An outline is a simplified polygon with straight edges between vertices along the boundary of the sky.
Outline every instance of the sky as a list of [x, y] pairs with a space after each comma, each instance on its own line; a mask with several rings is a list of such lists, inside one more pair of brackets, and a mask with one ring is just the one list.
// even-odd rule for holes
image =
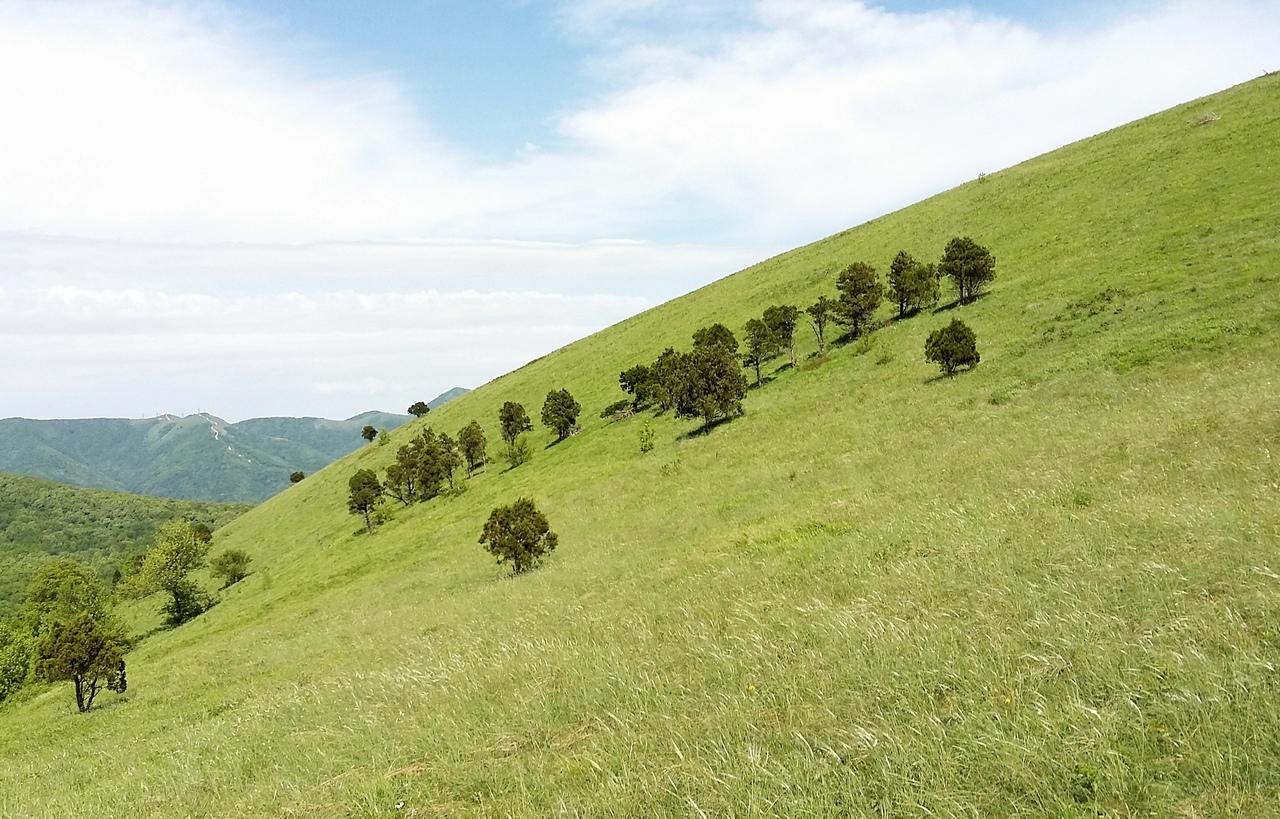
[[206, 411], [232, 421], [263, 415], [347, 417], [372, 408], [396, 411], [455, 386], [475, 387], [557, 347], [791, 247], [821, 238], [989, 172], [1280, 67], [1280, 0], [1069, 0], [1059, 3], [812, 0], [309, 0], [0, 0], [0, 404], [0, 417], [133, 417]]

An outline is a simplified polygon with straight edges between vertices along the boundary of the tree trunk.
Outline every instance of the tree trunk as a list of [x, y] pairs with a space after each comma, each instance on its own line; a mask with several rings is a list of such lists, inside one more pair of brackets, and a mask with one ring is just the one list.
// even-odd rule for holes
[[762, 384], [761, 373], [761, 363], [759, 358], [757, 358], [754, 365], [757, 380], [755, 385], [759, 388]]
[[362, 510], [364, 521], [366, 525], [367, 533], [372, 534], [373, 530], [370, 514], [370, 509], [367, 507]]
[[797, 366], [794, 337], [793, 334], [789, 340], [789, 354], [791, 365], [794, 370]]
[[85, 703], [84, 690], [84, 682], [82, 677], [78, 675], [74, 677], [75, 694], [79, 713], [83, 713], [88, 710]]

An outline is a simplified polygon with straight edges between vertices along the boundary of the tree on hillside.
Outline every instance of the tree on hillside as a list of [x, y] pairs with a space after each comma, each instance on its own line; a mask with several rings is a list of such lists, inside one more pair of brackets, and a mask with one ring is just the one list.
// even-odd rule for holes
[[368, 442], [372, 443], [378, 436], [378, 429], [371, 425], [365, 425], [361, 432], [361, 437]]
[[678, 403], [680, 389], [683, 382], [683, 372], [687, 365], [687, 355], [668, 347], [661, 353], [650, 367], [650, 379], [649, 386], [650, 394], [662, 410], [667, 411], [675, 409]]
[[825, 355], [826, 349], [826, 329], [835, 318], [835, 302], [825, 296], [821, 296], [816, 302], [805, 310], [815, 334], [818, 347], [818, 355]]
[[78, 710], [82, 713], [89, 711], [101, 688], [123, 693], [127, 688], [126, 669], [123, 657], [126, 645], [123, 638], [106, 627], [86, 612], [82, 612], [68, 619], [55, 621], [37, 643], [36, 677], [49, 682], [73, 681]]
[[455, 478], [455, 471], [462, 466], [463, 461], [460, 451], [460, 444], [442, 431], [438, 437], [440, 449], [440, 466], [451, 489], [456, 489]]
[[925, 350], [927, 360], [939, 364], [943, 372], [950, 377], [961, 367], [973, 368], [981, 360], [976, 345], [976, 335], [972, 329], [959, 319], [953, 319], [950, 324], [931, 333], [926, 341]]
[[539, 510], [531, 499], [522, 497], [509, 506], [500, 506], [494, 509], [484, 526], [479, 542], [497, 557], [498, 563], [508, 562], [512, 563], [513, 574], [520, 574], [532, 568], [546, 554], [554, 550], [558, 544], [558, 537], [550, 528], [546, 516]]
[[362, 516], [367, 532], [371, 534], [373, 530], [372, 514], [374, 510], [382, 500], [384, 489], [377, 476], [371, 469], [360, 469], [349, 479], [349, 490], [348, 507], [350, 512]]
[[100, 621], [105, 620], [109, 609], [109, 592], [99, 576], [70, 558], [59, 558], [45, 562], [28, 582], [22, 615], [36, 634], [43, 633], [53, 621], [60, 619], [66, 620], [83, 612]]
[[301, 471], [295, 471], [290, 474], [290, 484], [296, 484], [300, 482], [305, 479], [305, 474]]
[[795, 349], [795, 331], [801, 312], [795, 305], [776, 305], [768, 308], [764, 311], [763, 320], [777, 340], [780, 346], [788, 351], [790, 362], [793, 368], [797, 365]]
[[715, 420], [742, 413], [742, 402], [747, 390], [746, 380], [735, 356], [725, 345], [713, 344], [696, 347], [685, 356], [677, 392], [677, 415], [683, 417], [700, 417], [703, 421], [703, 430], [707, 431]]
[[242, 550], [233, 548], [226, 551], [211, 560], [209, 566], [212, 574], [223, 579], [223, 589], [228, 588], [248, 576], [248, 566], [252, 558]]
[[693, 335], [693, 343], [695, 348], [701, 347], [720, 346], [728, 350], [731, 356], [736, 355], [738, 350], [738, 341], [732, 332], [723, 323], [716, 323], [707, 327], [700, 328]]
[[873, 315], [883, 299], [883, 287], [873, 266], [862, 262], [854, 262], [844, 269], [837, 278], [838, 297], [835, 303], [835, 321], [848, 328], [848, 336], [857, 338], [869, 325]]
[[762, 382], [761, 366], [767, 361], [777, 357], [780, 353], [780, 346], [776, 337], [770, 328], [763, 320], [753, 318], [748, 321], [745, 327], [745, 344], [741, 357], [744, 366], [754, 368], [757, 387], [761, 386]]
[[988, 249], [978, 244], [968, 237], [955, 237], [948, 242], [938, 269], [939, 274], [951, 278], [956, 287], [959, 301], [963, 304], [973, 301], [995, 277], [995, 259]]
[[567, 389], [553, 390], [548, 393], [541, 412], [541, 423], [557, 432], [557, 442], [563, 441], [574, 430], [581, 407]]
[[157, 533], [154, 544], [144, 555], [136, 570], [122, 580], [122, 591], [128, 596], [140, 598], [160, 592], [169, 594], [171, 599], [163, 608], [168, 626], [177, 626], [195, 617], [207, 609], [213, 602], [189, 576], [190, 572], [203, 566], [210, 544], [202, 539], [191, 524], [183, 520], [175, 520], [163, 525]]
[[465, 461], [468, 479], [472, 476], [477, 469], [486, 463], [487, 439], [481, 426], [475, 419], [458, 432], [458, 441], [462, 455]]
[[192, 529], [193, 533], [198, 540], [205, 544], [211, 544], [213, 540], [213, 531], [206, 523], [200, 522], [192, 524]]
[[499, 421], [502, 438], [507, 447], [508, 458], [515, 465], [517, 452], [516, 447], [517, 438], [524, 432], [532, 430], [532, 424], [523, 405], [519, 403], [509, 401], [504, 403], [499, 412]]
[[923, 305], [935, 303], [939, 296], [938, 278], [936, 268], [932, 265], [923, 264], [905, 251], [900, 251], [891, 264], [889, 278], [889, 293], [897, 305], [899, 318], [904, 318], [909, 312], [920, 309]]
[[430, 408], [426, 402], [422, 401], [417, 401], [408, 408], [407, 412], [417, 418], [422, 418], [430, 412]]
[[646, 365], [636, 365], [620, 373], [619, 378], [619, 384], [624, 393], [632, 396], [632, 409], [639, 409], [652, 400], [652, 383], [653, 375], [650, 367]]

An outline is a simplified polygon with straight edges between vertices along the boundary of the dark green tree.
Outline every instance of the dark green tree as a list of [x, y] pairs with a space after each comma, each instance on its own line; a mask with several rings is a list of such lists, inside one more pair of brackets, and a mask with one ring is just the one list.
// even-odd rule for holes
[[295, 471], [290, 474], [290, 484], [296, 484], [300, 482], [305, 479], [305, 474], [301, 471]]
[[500, 506], [494, 509], [484, 526], [479, 542], [492, 554], [496, 556], [498, 563], [508, 562], [512, 564], [513, 574], [520, 574], [532, 568], [544, 555], [553, 551], [558, 543], [558, 537], [550, 528], [546, 517], [529, 498], [520, 498], [509, 506]]
[[973, 368], [981, 361], [976, 344], [976, 335], [972, 329], [959, 319], [953, 319], [950, 324], [931, 333], [926, 341], [925, 352], [927, 361], [939, 364], [943, 372], [950, 377], [961, 367]]
[[121, 590], [126, 596], [141, 598], [160, 592], [169, 594], [171, 599], [163, 608], [168, 626], [177, 626], [193, 618], [209, 608], [214, 601], [188, 575], [203, 565], [211, 544], [202, 539], [189, 522], [177, 519], [162, 526], [156, 535], [154, 545], [145, 553], [136, 570], [122, 579]]
[[921, 263], [905, 251], [900, 251], [891, 264], [889, 278], [889, 290], [891, 298], [897, 303], [899, 319], [903, 318], [911, 312], [938, 300], [939, 292], [937, 271], [934, 266]]
[[89, 711], [98, 692], [103, 688], [121, 693], [127, 689], [126, 671], [123, 657], [126, 645], [122, 637], [109, 629], [86, 612], [82, 612], [66, 620], [56, 620], [37, 643], [36, 677], [49, 682], [73, 681], [78, 710], [82, 713]]
[[747, 384], [735, 354], [722, 344], [697, 346], [686, 356], [678, 390], [677, 415], [681, 417], [700, 417], [703, 421], [703, 430], [708, 430], [714, 421], [742, 413], [742, 401], [746, 394]]
[[407, 506], [418, 500], [418, 480], [421, 469], [420, 464], [421, 447], [416, 445], [416, 441], [400, 447], [397, 452], [396, 460], [387, 467], [384, 488], [385, 492], [396, 500]]
[[662, 410], [667, 411], [675, 409], [678, 402], [680, 389], [684, 379], [684, 372], [687, 367], [687, 354], [677, 352], [669, 347], [658, 356], [650, 368], [650, 394]]
[[978, 244], [968, 237], [955, 237], [948, 242], [937, 271], [941, 275], [951, 278], [956, 288], [959, 300], [962, 304], [970, 302], [978, 297], [995, 276], [995, 259], [988, 249]]
[[826, 328], [834, 321], [836, 303], [832, 300], [825, 296], [821, 296], [816, 302], [805, 310], [815, 334], [817, 342], [819, 355], [825, 355], [826, 349]]
[[835, 304], [835, 321], [848, 329], [848, 336], [856, 338], [869, 326], [875, 311], [883, 300], [884, 289], [874, 267], [862, 262], [854, 262], [844, 269], [837, 278], [838, 297]]
[[768, 325], [763, 320], [753, 318], [748, 321], [745, 327], [744, 346], [741, 359], [745, 366], [754, 368], [757, 388], [762, 384], [762, 377], [761, 368], [764, 363], [780, 355], [780, 346], [778, 340]]
[[557, 442], [562, 441], [570, 435], [576, 425], [578, 416], [581, 411], [581, 406], [573, 397], [567, 389], [553, 390], [548, 393], [541, 412], [541, 420], [542, 424], [554, 430], [557, 435]]
[[408, 408], [407, 412], [417, 418], [422, 418], [430, 412], [430, 408], [426, 402], [422, 401], [417, 401]]
[[378, 429], [371, 425], [365, 425], [361, 432], [361, 437], [368, 442], [372, 443], [378, 436]]
[[499, 412], [499, 422], [502, 438], [507, 447], [508, 458], [515, 466], [516, 444], [517, 438], [524, 432], [532, 430], [532, 424], [523, 405], [519, 403], [509, 401], [504, 403]]
[[223, 578], [223, 589], [228, 588], [248, 576], [248, 566], [252, 558], [242, 550], [233, 548], [226, 551], [212, 559], [209, 564], [212, 575]]
[[731, 356], [736, 355], [738, 350], [738, 341], [732, 332], [723, 323], [716, 323], [707, 327], [700, 328], [693, 335], [693, 343], [695, 348], [699, 347], [720, 346], [728, 350]]
[[348, 508], [351, 513], [361, 515], [368, 533], [373, 533], [372, 513], [382, 500], [384, 489], [375, 472], [369, 469], [360, 469], [349, 479], [349, 489]]
[[463, 461], [459, 443], [442, 431], [438, 437], [440, 449], [440, 466], [451, 489], [456, 489], [455, 478], [455, 471], [462, 466]]
[[23, 617], [36, 634], [43, 633], [54, 620], [66, 620], [81, 613], [87, 613], [96, 620], [106, 620], [109, 608], [109, 593], [100, 577], [70, 558], [57, 558], [43, 563], [28, 583], [23, 609]]
[[768, 308], [764, 311], [763, 320], [777, 340], [780, 346], [788, 351], [790, 362], [793, 368], [797, 365], [795, 349], [795, 331], [801, 312], [798, 307], [791, 305], [776, 305]]
[[487, 457], [487, 439], [481, 426], [475, 419], [458, 432], [458, 441], [462, 456], [465, 461], [468, 479], [480, 467], [484, 465]]
[[652, 399], [652, 383], [653, 375], [650, 367], [646, 365], [637, 365], [620, 373], [619, 380], [620, 386], [623, 391], [632, 397], [632, 405], [633, 409], [639, 409], [649, 403]]

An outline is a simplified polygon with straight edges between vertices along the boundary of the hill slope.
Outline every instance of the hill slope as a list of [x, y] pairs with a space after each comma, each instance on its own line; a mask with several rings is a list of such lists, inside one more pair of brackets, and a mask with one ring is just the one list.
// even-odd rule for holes
[[[410, 507], [369, 537], [345, 511], [346, 479], [357, 467], [385, 467], [395, 447], [367, 447], [230, 523], [217, 542], [251, 551], [257, 571], [196, 622], [148, 640], [130, 655], [130, 692], [83, 719], [62, 687], [0, 712], [0, 813], [7, 815], [685, 815], [1274, 815], [1280, 802], [1279, 591], [1275, 547], [1280, 534], [1280, 359], [1280, 76], [1272, 76], [1049, 154], [744, 271], [529, 364], [393, 434], [398, 445], [427, 423], [453, 432], [474, 416], [489, 428], [502, 401], [522, 400], [535, 416], [548, 389], [568, 387], [584, 406], [584, 431], [509, 473], [492, 467], [461, 494]], [[717, 319], [736, 329], [772, 302], [806, 303], [831, 290], [834, 271], [857, 258], [884, 268], [900, 248], [933, 258], [954, 234], [970, 234], [997, 253], [999, 277], [987, 298], [891, 324], [750, 394], [746, 416], [700, 437], [671, 417], [601, 422], [598, 409], [617, 397], [616, 374]], [[560, 534], [560, 548], [543, 569], [512, 581], [475, 544], [489, 508], [531, 494]], [[926, 334], [958, 314], [977, 330], [983, 361], [974, 372], [943, 380], [921, 357]], [[659, 433], [656, 451], [641, 456], [635, 436], [646, 420]], [[1210, 108], [1221, 120], [1194, 124]]]
[[166, 416], [142, 420], [116, 419], [36, 420], [14, 418], [0, 420], [0, 469], [86, 487], [103, 488], [162, 497], [244, 503], [257, 503], [286, 487], [291, 471], [313, 472], [361, 446], [360, 430], [367, 424], [395, 429], [411, 416], [370, 411], [341, 422], [315, 418], [282, 418], [250, 419], [232, 425], [212, 415]]
[[178, 517], [219, 527], [247, 510], [245, 506], [173, 500], [67, 486], [32, 478], [0, 474], [0, 621], [14, 608], [34, 571], [49, 557], [71, 557], [108, 577], [130, 555], [149, 546], [159, 525]]

